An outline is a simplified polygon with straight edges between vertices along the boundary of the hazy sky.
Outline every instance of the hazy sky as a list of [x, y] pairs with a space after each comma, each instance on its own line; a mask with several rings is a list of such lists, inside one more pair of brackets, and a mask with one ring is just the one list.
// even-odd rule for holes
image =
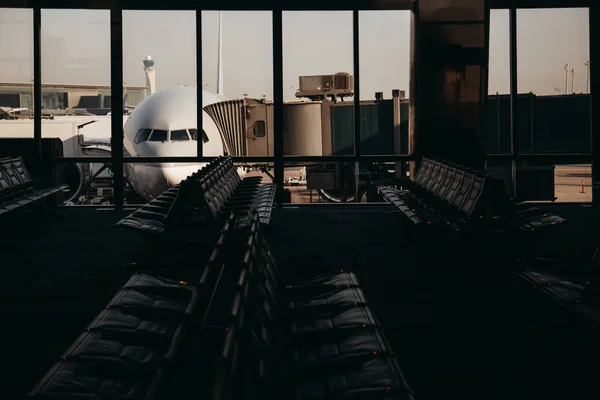
[[[564, 91], [565, 77], [564, 65], [568, 63], [575, 68], [575, 92], [585, 92], [587, 75], [586, 63], [589, 52], [588, 9], [564, 9], [560, 10], [518, 10], [519, 91], [541, 94], [553, 94]], [[42, 79], [43, 83], [110, 84], [110, 37], [109, 10], [42, 10]], [[145, 85], [142, 61], [148, 54], [154, 57], [158, 90], [180, 85], [195, 85], [195, 13], [188, 11], [125, 11], [123, 15], [124, 79], [128, 85]], [[300, 75], [323, 74], [353, 71], [352, 40], [352, 12], [284, 12], [284, 99], [293, 99]], [[266, 96], [272, 100], [272, 29], [270, 12], [223, 12], [223, 29], [224, 90], [227, 97], [239, 97], [246, 93], [252, 97]], [[410, 11], [367, 11], [360, 13], [361, 98], [373, 98], [375, 91], [382, 91], [387, 99], [393, 89], [405, 89], [408, 94], [409, 73]], [[0, 9], [0, 82], [30, 82], [33, 74], [32, 61], [32, 10]], [[490, 93], [509, 92], [508, 10], [492, 10], [490, 44]], [[216, 91], [218, 12], [203, 12], [203, 86], [210, 91]]]

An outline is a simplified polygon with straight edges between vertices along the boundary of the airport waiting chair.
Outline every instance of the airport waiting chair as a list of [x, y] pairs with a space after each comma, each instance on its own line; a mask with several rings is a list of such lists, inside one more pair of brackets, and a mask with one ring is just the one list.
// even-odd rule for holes
[[58, 192], [70, 190], [68, 185], [60, 185], [48, 188], [41, 188], [39, 183], [34, 181], [31, 177], [25, 166], [21, 157], [11, 158], [8, 157], [0, 159], [0, 218], [5, 217], [15, 217], [15, 212], [41, 208], [46, 208], [48, 204], [47, 200], [54, 197]]

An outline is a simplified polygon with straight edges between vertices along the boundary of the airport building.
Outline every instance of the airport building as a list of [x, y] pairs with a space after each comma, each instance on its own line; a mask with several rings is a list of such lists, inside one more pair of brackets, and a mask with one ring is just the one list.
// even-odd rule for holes
[[[66, 85], [42, 84], [42, 110], [45, 112], [64, 113], [67, 109], [82, 108], [111, 108], [111, 90], [110, 86], [102, 85]], [[0, 82], [0, 107], [23, 108], [32, 109], [33, 87], [32, 83], [16, 83]], [[123, 93], [127, 95], [127, 105], [135, 106], [141, 102], [145, 97], [145, 87], [137, 86], [123, 88]]]
[[[6, 373], [0, 375], [0, 398], [148, 400], [203, 399], [392, 400], [436, 400], [455, 396], [470, 399], [600, 399], [600, 345], [600, 135], [591, 110], [600, 79], [593, 79], [589, 62], [598, 52], [598, 3], [587, 0], [408, 0], [347, 3], [308, 0], [273, 4], [259, 0], [241, 7], [227, 0], [202, 2], [138, 0], [9, 0], [12, 9], [0, 9], [0, 21], [31, 21], [34, 79], [27, 104], [28, 85], [3, 87], [0, 129], [0, 258], [4, 280], [1, 312]], [[49, 87], [42, 84], [42, 33], [60, 36], [59, 24], [76, 15], [86, 21], [90, 32], [98, 30], [110, 44], [111, 87]], [[157, 92], [153, 58], [143, 59], [146, 87], [123, 88], [126, 49], [143, 55], [157, 30], [163, 46], [187, 48], [191, 52], [169, 61], [174, 75], [195, 62], [198, 87], [175, 86]], [[238, 82], [258, 78], [247, 72], [267, 59], [273, 96], [227, 97], [223, 90], [223, 49], [237, 49], [245, 62], [238, 67]], [[366, 93], [368, 73], [391, 74], [387, 64], [370, 56], [377, 44], [398, 41], [402, 30], [409, 38], [404, 57], [410, 82]], [[522, 63], [533, 63], [536, 80], [550, 56], [563, 57], [559, 42], [543, 38], [579, 32], [563, 51], [578, 48], [577, 75], [572, 64], [551, 69], [547, 95], [529, 94]], [[294, 94], [290, 93], [289, 63], [311, 60], [318, 65], [327, 54], [337, 62], [342, 43], [333, 33], [338, 30], [352, 49], [352, 67], [293, 72]], [[509, 93], [489, 95], [493, 43], [502, 50]], [[216, 65], [216, 91], [204, 87], [203, 75]], [[87, 113], [46, 118], [52, 109], [86, 109]], [[389, 18], [400, 15], [410, 27], [392, 21], [389, 36], [381, 28]], [[263, 49], [252, 34], [264, 29], [271, 35]], [[33, 108], [33, 118], [22, 120], [10, 109]], [[185, 19], [199, 36], [197, 41], [183, 36]], [[291, 40], [294, 23], [307, 48], [300, 53], [300, 40]], [[536, 51], [527, 53], [521, 35], [529, 35]], [[346, 31], [332, 21], [340, 15], [347, 17]], [[14, 46], [15, 60], [26, 46]], [[585, 95], [574, 91], [587, 81]], [[561, 24], [571, 14], [574, 24]]]

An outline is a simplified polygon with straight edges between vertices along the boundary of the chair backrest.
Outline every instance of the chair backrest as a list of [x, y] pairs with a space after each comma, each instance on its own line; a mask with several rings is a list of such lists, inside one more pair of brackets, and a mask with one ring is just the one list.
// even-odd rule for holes
[[0, 191], [2, 191], [13, 187], [13, 185], [10, 179], [4, 172], [3, 168], [0, 165]]
[[449, 204], [453, 204], [454, 199], [458, 193], [461, 186], [465, 174], [464, 170], [457, 168], [453, 178], [448, 189], [445, 194], [444, 198], [445, 202]]
[[432, 170], [423, 186], [423, 188], [427, 191], [431, 191], [431, 189], [440, 171], [442, 165], [439, 161], [434, 161], [432, 166]]
[[430, 164], [430, 160], [428, 158], [424, 157], [423, 156], [421, 164], [415, 175], [414, 182], [420, 186], [422, 184], [424, 177], [425, 173], [428, 169], [428, 165]]
[[13, 166], [10, 158], [2, 158], [4, 159], [0, 159], [0, 168], [2, 168], [6, 177], [7, 177], [13, 186], [15, 186], [23, 184], [16, 172]]
[[432, 184], [429, 189], [430, 193], [435, 195], [438, 191], [442, 183], [446, 176], [448, 170], [448, 166], [445, 164], [441, 164], [440, 167], [439, 171]]
[[23, 158], [19, 156], [19, 157], [11, 159], [11, 162], [13, 166], [15, 171], [20, 179], [23, 183], [27, 183], [32, 182], [32, 179], [26, 168], [22, 159]]
[[477, 207], [479, 199], [480, 199], [484, 189], [485, 181], [484, 177], [475, 174], [473, 182], [465, 200], [460, 209], [461, 213], [467, 217], [471, 217], [472, 213]]
[[208, 174], [200, 179], [199, 184], [202, 194], [206, 204], [215, 219], [218, 217], [220, 210], [220, 204], [218, 198], [216, 198], [212, 189], [213, 182], [212, 181], [212, 174]]
[[434, 165], [434, 161], [427, 158], [424, 158], [422, 163], [419, 169], [419, 171], [423, 171], [419, 175], [419, 179], [415, 180], [418, 186], [423, 187], [424, 187], [428, 180], [433, 170]]
[[458, 191], [455, 196], [453, 200], [452, 204], [456, 209], [460, 210], [463, 204], [466, 199], [474, 180], [474, 175], [471, 173], [465, 172], [464, 176]]
[[456, 171], [456, 167], [452, 167], [448, 166], [446, 174], [443, 180], [439, 186], [437, 191], [433, 194], [440, 199], [445, 199], [446, 194], [449, 189], [454, 178]]

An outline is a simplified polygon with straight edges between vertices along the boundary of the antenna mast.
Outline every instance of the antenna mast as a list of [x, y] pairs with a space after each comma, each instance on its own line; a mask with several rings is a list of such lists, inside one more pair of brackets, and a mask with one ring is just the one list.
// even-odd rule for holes
[[588, 60], [585, 64], [585, 65], [587, 68], [587, 77], [586, 90], [589, 95], [589, 90], [590, 72], [590, 61]]
[[218, 38], [218, 55], [217, 88], [217, 94], [223, 95], [223, 76], [222, 45], [223, 41], [222, 34], [222, 13], [220, 10], [219, 13]]
[[564, 94], [567, 95], [568, 93], [568, 82], [569, 66], [567, 63], [564, 67], [566, 73], [565, 78], [565, 89]]

